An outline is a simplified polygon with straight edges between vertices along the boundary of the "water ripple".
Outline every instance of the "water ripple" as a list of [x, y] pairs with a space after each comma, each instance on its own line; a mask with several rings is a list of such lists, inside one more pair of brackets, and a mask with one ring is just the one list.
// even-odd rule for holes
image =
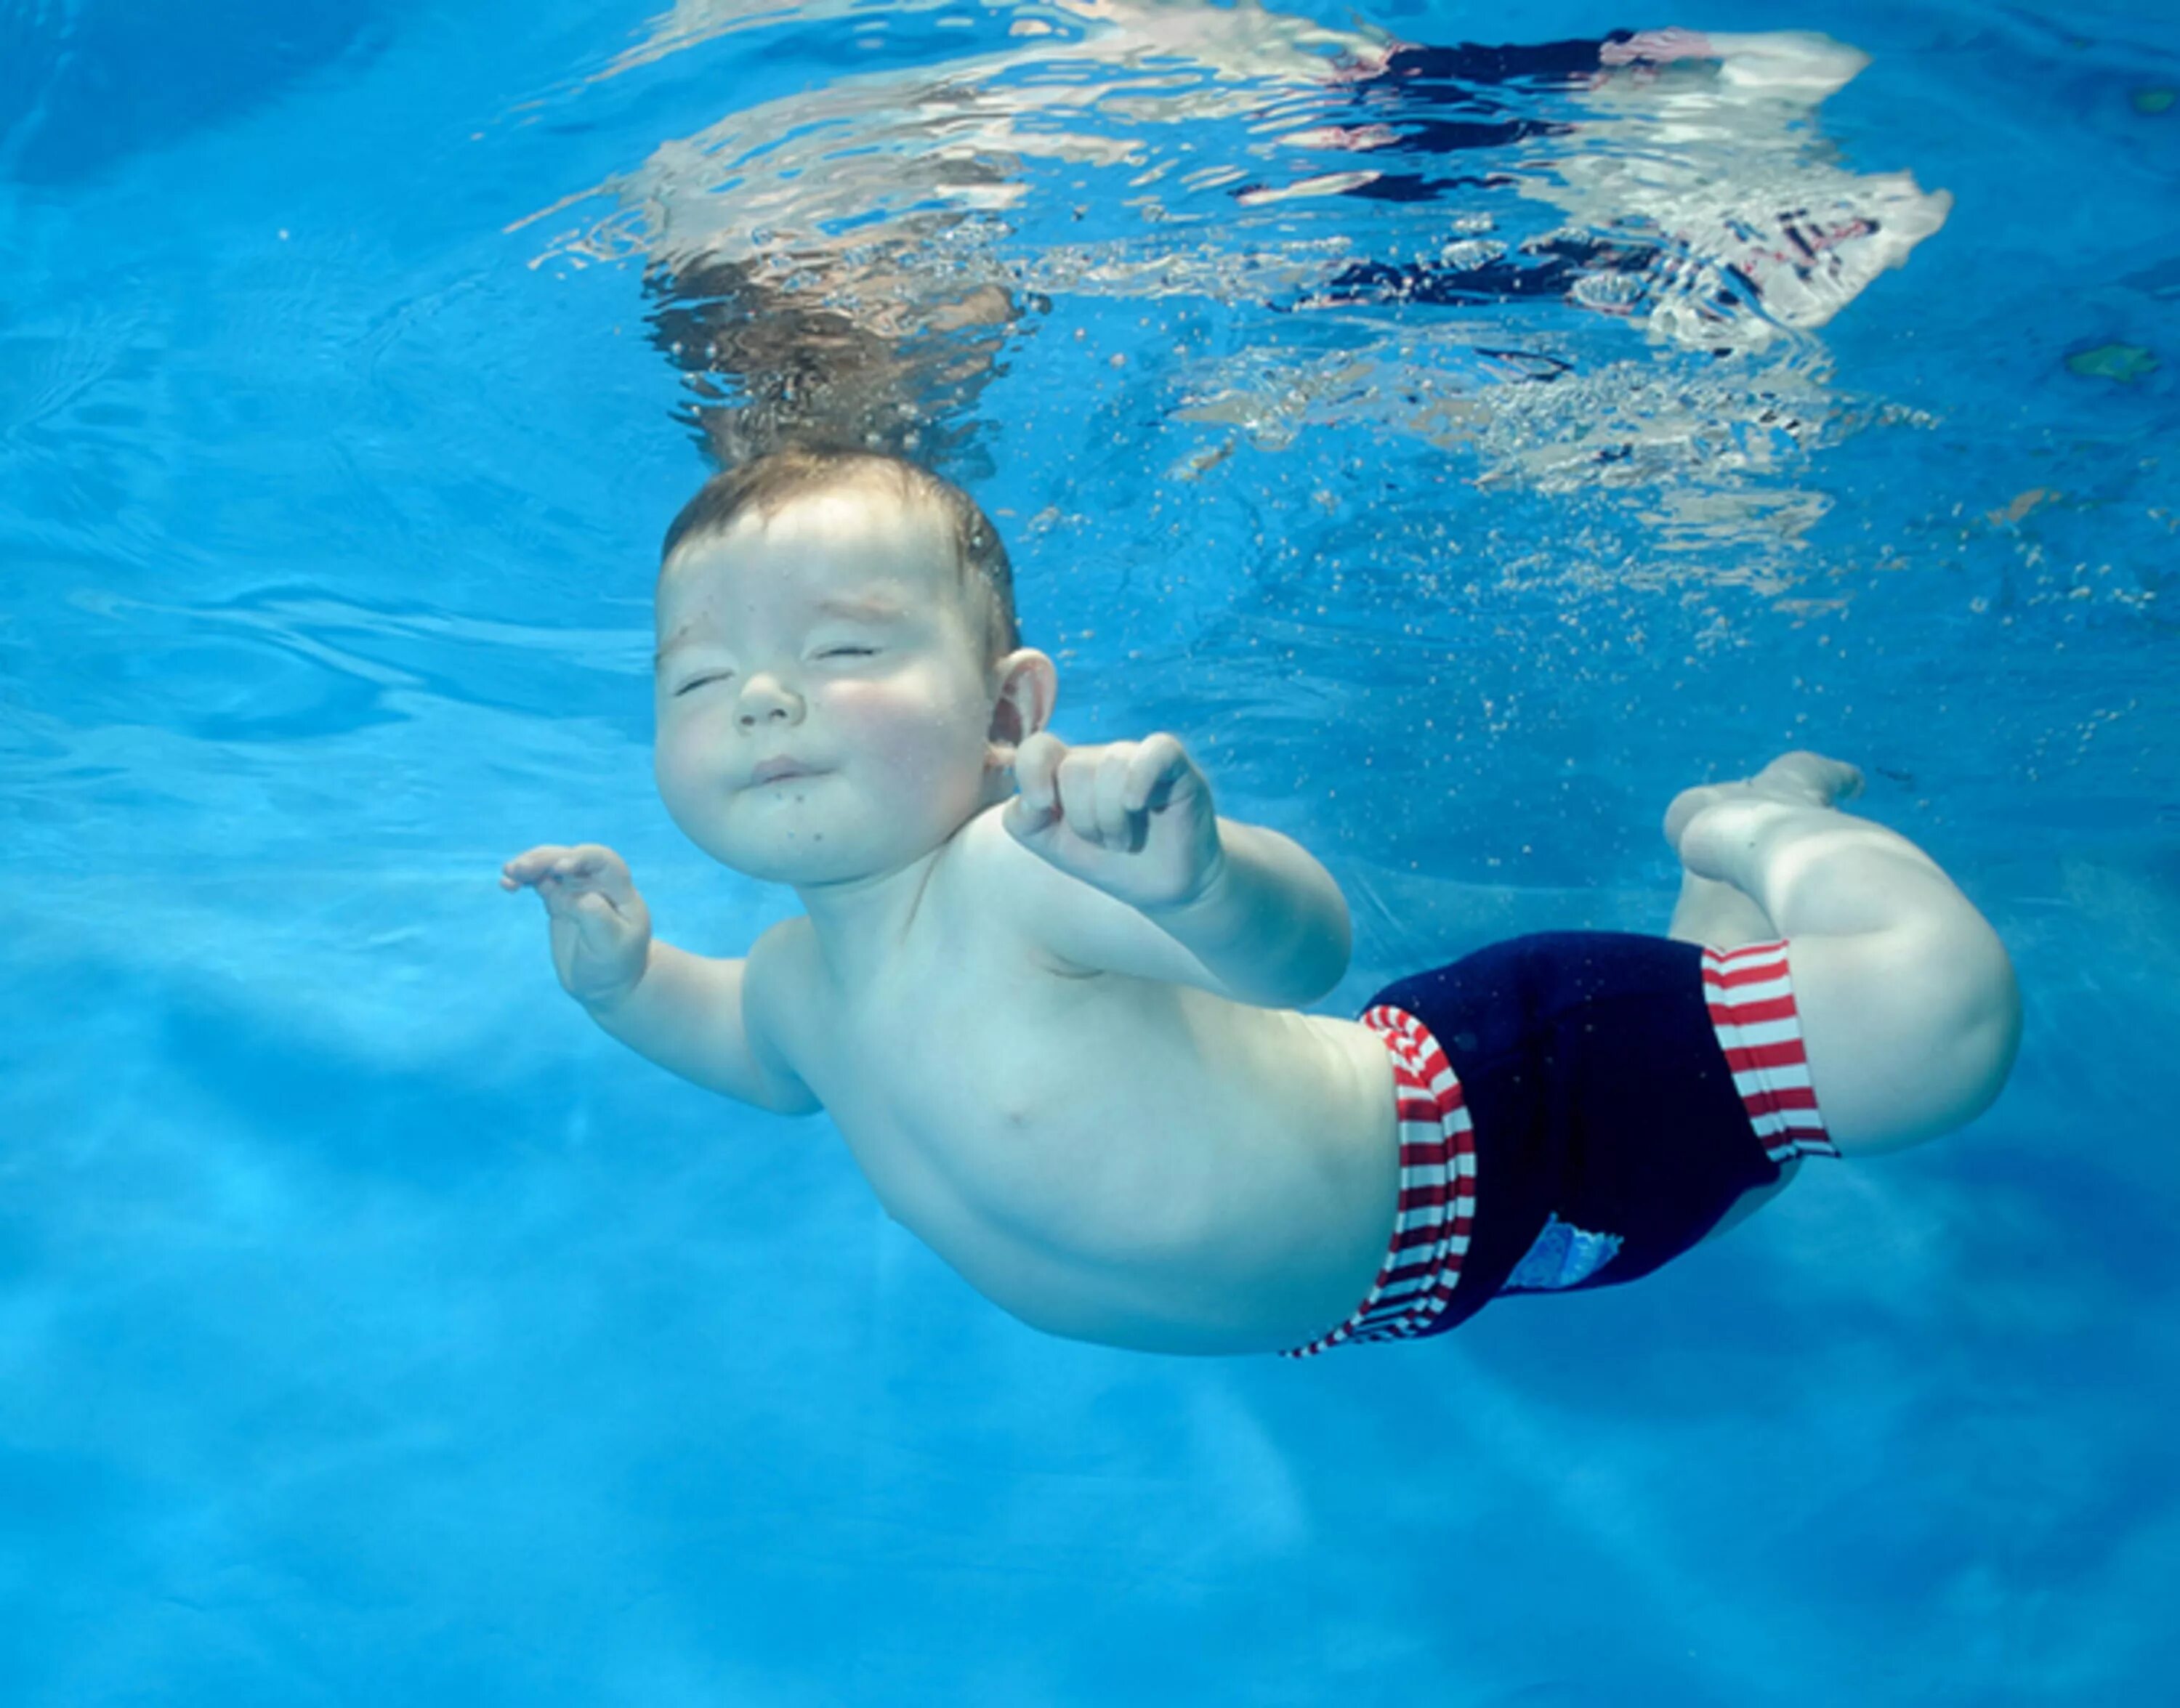
[[[637, 258], [649, 269], [655, 338], [689, 377], [691, 418], [724, 460], [801, 435], [944, 455], [975, 437], [977, 404], [1010, 343], [1086, 301], [1191, 298], [1262, 316], [1340, 311], [1354, 328], [1353, 361], [1374, 367], [1397, 325], [1403, 371], [1385, 387], [1434, 400], [1387, 426], [1445, 439], [1448, 393], [1501, 429], [1459, 431], [1490, 478], [1569, 484], [1687, 481], [1731, 490], [1753, 462], [1784, 472], [1812, 433], [1786, 428], [1774, 394], [1792, 392], [1797, 423], [1830, 416], [1807, 341], [1944, 222], [1950, 201], [1902, 172], [1859, 174], [1840, 165], [1814, 122], [1819, 104], [1862, 69], [1862, 55], [1818, 36], [1695, 38], [1670, 31], [1622, 47], [1426, 47], [1262, 11], [1101, 1], [1016, 13], [1015, 45], [936, 63], [895, 66], [730, 112], [587, 194], [610, 202], [546, 241], [540, 265]], [[683, 3], [614, 74], [777, 19], [745, 7]], [[1292, 397], [1318, 389], [1306, 376], [1271, 373], [1253, 406], [1239, 368], [1208, 383], [1234, 413], [1291, 436], [1310, 423]], [[1560, 455], [1602, 409], [1620, 452]], [[1676, 388], [1647, 375], [1698, 375], [1729, 356], [1733, 376]], [[1587, 382], [1512, 398], [1529, 381], [1580, 370]], [[795, 14], [805, 30], [835, 15], [820, 6]], [[868, 15], [834, 19], [851, 35]]]

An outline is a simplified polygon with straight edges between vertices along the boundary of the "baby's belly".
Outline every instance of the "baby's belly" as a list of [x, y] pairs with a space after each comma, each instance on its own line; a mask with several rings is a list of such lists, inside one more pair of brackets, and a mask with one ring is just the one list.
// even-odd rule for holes
[[[887, 1208], [995, 1302], [1038, 1328], [1076, 1337], [1174, 1353], [1272, 1350], [1303, 1343], [1345, 1318], [1372, 1284], [1390, 1229], [1398, 1186], [1391, 1070], [1377, 1041], [1351, 1023], [1234, 1006], [1193, 991], [1170, 991], [1170, 1010], [1098, 1015], [1094, 1002], [1038, 1024], [999, 1027], [951, 1054], [943, 1074], [897, 1077], [884, 1107], [834, 1107], [834, 1115]], [[1064, 1052], [1034, 1046], [1057, 1035], [1071, 1041]], [[922, 1083], [928, 1099], [897, 1095]]]

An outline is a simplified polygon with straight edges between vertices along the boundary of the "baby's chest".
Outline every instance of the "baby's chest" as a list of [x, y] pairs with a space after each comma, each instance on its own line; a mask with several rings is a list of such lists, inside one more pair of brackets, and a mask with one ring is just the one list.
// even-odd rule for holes
[[795, 1064], [868, 1168], [882, 1167], [881, 1149], [896, 1149], [949, 1164], [999, 1167], [1052, 1144], [1066, 1144], [1076, 1128], [1109, 1121], [1131, 1077], [1114, 1071], [1115, 1062], [1142, 1057], [1129, 1005], [1115, 1003], [1108, 980], [1070, 979], [1010, 958], [977, 957], [963, 946], [949, 954], [903, 960], [883, 978], [848, 991], [812, 986], [810, 998], [798, 1003], [793, 1023]]
[[845, 996], [837, 994], [799, 1005], [793, 1053], [806, 1080], [842, 1126], [881, 1119], [914, 1125], [940, 1122], [955, 1128], [1020, 1100], [1027, 1088], [1051, 1073], [1066, 1034], [1045, 994], [1025, 981], [1001, 980], [975, 983], [944, 976], [922, 979], [899, 978]]

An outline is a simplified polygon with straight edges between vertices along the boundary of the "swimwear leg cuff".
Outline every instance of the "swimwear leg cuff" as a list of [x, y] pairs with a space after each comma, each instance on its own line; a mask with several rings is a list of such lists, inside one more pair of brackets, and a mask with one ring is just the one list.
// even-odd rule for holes
[[1725, 950], [1706, 949], [1702, 958], [1704, 994], [1713, 1027], [1756, 1135], [1774, 1162], [1781, 1163], [1803, 1155], [1839, 1156], [1824, 1126], [1812, 1085], [1788, 969], [1787, 942], [1781, 941]]
[[1476, 1159], [1473, 1126], [1458, 1079], [1438, 1041], [1418, 1019], [1397, 1008], [1382, 1004], [1366, 1012], [1360, 1020], [1383, 1041], [1390, 1056], [1396, 1084], [1401, 1171], [1397, 1211], [1389, 1249], [1371, 1291], [1346, 1321], [1307, 1344], [1281, 1354], [1292, 1359], [1311, 1356], [1340, 1344], [1411, 1337], [1428, 1331], [1452, 1296], [1470, 1241], [1475, 1208]]

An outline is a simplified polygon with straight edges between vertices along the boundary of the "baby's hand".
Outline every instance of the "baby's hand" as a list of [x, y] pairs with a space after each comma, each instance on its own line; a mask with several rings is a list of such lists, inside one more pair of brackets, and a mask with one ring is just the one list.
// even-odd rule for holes
[[499, 881], [506, 891], [534, 887], [548, 908], [554, 968], [566, 991], [589, 1008], [610, 1007], [631, 992], [645, 975], [651, 939], [650, 915], [621, 857], [601, 845], [586, 844], [572, 848], [548, 845], [534, 848], [505, 864]]
[[1007, 805], [1002, 822], [1016, 840], [1059, 869], [1145, 912], [1185, 905], [1204, 892], [1223, 855], [1208, 782], [1175, 736], [1159, 733], [1143, 740], [1071, 749], [1051, 733], [1040, 731], [1021, 744], [1014, 766], [1019, 794]]

